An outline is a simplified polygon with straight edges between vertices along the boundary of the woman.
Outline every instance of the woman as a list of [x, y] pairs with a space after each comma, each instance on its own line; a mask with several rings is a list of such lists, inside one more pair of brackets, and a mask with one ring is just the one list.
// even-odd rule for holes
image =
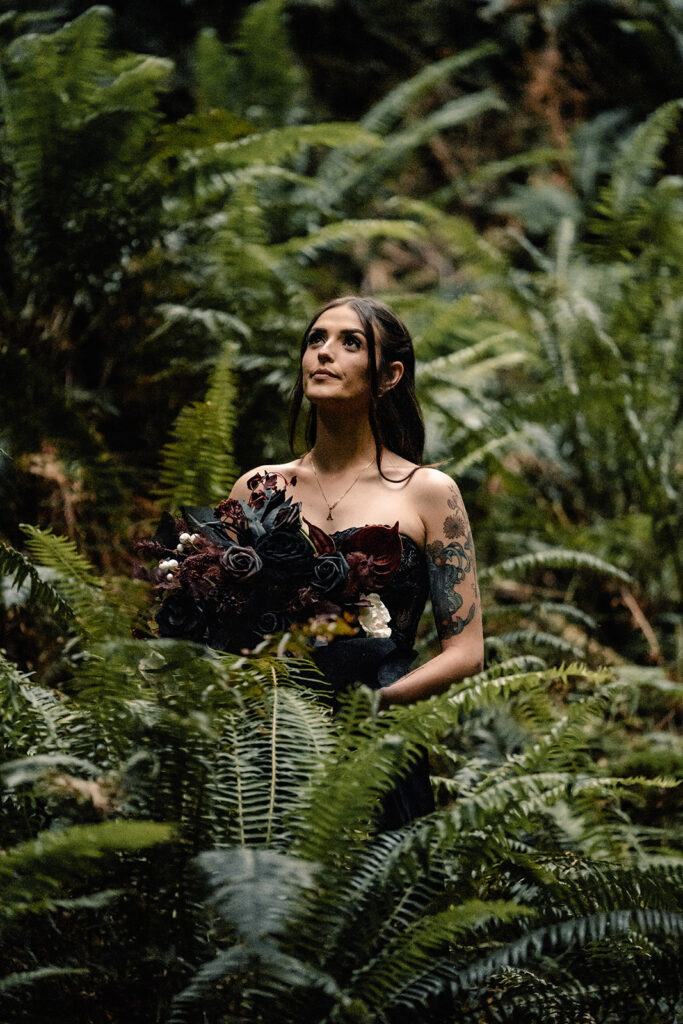
[[[482, 624], [473, 545], [467, 515], [457, 486], [443, 472], [421, 465], [425, 431], [414, 390], [414, 351], [405, 325], [383, 304], [369, 298], [345, 297], [331, 302], [311, 321], [303, 340], [299, 375], [294, 390], [290, 436], [292, 442], [303, 397], [311, 404], [307, 429], [308, 452], [289, 463], [249, 471], [236, 482], [231, 498], [249, 499], [248, 481], [257, 473], [277, 473], [290, 482], [286, 491], [300, 506], [305, 519], [343, 545], [344, 538], [363, 525], [398, 525], [403, 545], [400, 569], [381, 594], [390, 615], [391, 638], [370, 637], [336, 641], [319, 652], [319, 664], [336, 689], [360, 680], [380, 689], [381, 706], [409, 703], [447, 689], [454, 682], [481, 669], [483, 654]], [[429, 592], [442, 651], [429, 661], [410, 672], [415, 630]]]

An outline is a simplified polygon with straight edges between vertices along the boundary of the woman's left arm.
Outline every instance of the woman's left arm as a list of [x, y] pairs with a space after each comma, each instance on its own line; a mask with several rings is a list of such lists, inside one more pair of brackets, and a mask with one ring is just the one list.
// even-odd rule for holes
[[428, 568], [431, 602], [442, 652], [391, 685], [380, 690], [382, 706], [410, 703], [443, 691], [462, 678], [480, 671], [483, 665], [483, 636], [480, 597], [477, 581], [474, 546], [468, 518], [459, 490], [453, 481], [440, 471], [428, 470], [420, 482], [419, 503], [425, 528], [425, 555]]

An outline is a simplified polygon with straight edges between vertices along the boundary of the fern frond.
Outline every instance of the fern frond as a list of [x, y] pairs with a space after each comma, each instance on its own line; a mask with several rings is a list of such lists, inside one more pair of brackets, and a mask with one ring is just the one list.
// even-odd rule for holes
[[483, 982], [503, 968], [531, 963], [543, 952], [548, 953], [587, 941], [598, 942], [608, 937], [626, 933], [635, 928], [647, 934], [660, 933], [677, 936], [683, 934], [683, 914], [673, 913], [660, 910], [616, 910], [546, 925], [531, 932], [523, 937], [505, 945], [498, 951], [477, 961], [458, 973], [453, 985], [456, 991]]
[[3, 897], [0, 921], [9, 922], [12, 918], [30, 911], [49, 909], [58, 897], [64, 881], [70, 881], [76, 871], [82, 878], [97, 870], [97, 862], [108, 852], [134, 852], [170, 840], [173, 833], [173, 826], [153, 822], [113, 821], [94, 825], [77, 825], [63, 830], [45, 832], [35, 839], [6, 850], [0, 864], [0, 891]]
[[21, 524], [21, 528], [27, 539], [27, 548], [34, 559], [40, 564], [52, 570], [64, 581], [70, 580], [89, 588], [101, 588], [102, 582], [95, 574], [92, 565], [78, 551], [75, 543], [68, 538], [54, 534], [51, 529], [42, 529], [26, 524]]
[[524, 428], [518, 430], [513, 430], [500, 437], [493, 438], [457, 459], [454, 457], [452, 462], [447, 463], [449, 472], [458, 477], [465, 475], [475, 466], [479, 465], [491, 457], [498, 458], [510, 449], [515, 447], [520, 441], [528, 437], [528, 431]]
[[28, 581], [29, 587], [27, 600], [35, 603], [49, 614], [55, 615], [67, 622], [75, 619], [75, 611], [54, 586], [49, 582], [43, 579], [37, 569], [19, 552], [5, 544], [0, 543], [0, 574], [10, 579], [14, 587], [22, 589]]
[[601, 206], [614, 220], [626, 216], [646, 190], [659, 163], [659, 155], [680, 118], [683, 107], [683, 100], [673, 100], [662, 105], [635, 129], [624, 145], [615, 163], [609, 185], [603, 194]]
[[42, 981], [62, 977], [70, 977], [90, 974], [90, 968], [86, 967], [47, 965], [42, 967], [22, 972], [15, 972], [0, 978], [0, 993], [13, 993], [17, 988], [31, 988]]
[[456, 127], [492, 110], [505, 110], [505, 102], [491, 89], [487, 89], [452, 100], [416, 123], [385, 137], [385, 145], [380, 149], [369, 153], [361, 165], [358, 161], [336, 184], [338, 196], [370, 195], [387, 176], [413, 152], [440, 132]]
[[251, 330], [240, 318], [222, 310], [199, 307], [191, 307], [179, 304], [165, 303], [156, 307], [164, 319], [161, 326], [155, 330], [148, 340], [155, 338], [177, 324], [194, 326], [198, 325], [205, 329], [211, 337], [222, 341], [227, 337], [236, 334], [243, 338], [250, 338]]
[[497, 565], [484, 568], [480, 574], [483, 579], [501, 578], [506, 575], [518, 575], [537, 568], [546, 568], [569, 569], [577, 571], [587, 570], [628, 583], [633, 583], [633, 579], [625, 572], [612, 564], [589, 553], [567, 549], [550, 548], [507, 559]]
[[53, 534], [51, 530], [43, 530], [23, 523], [21, 528], [27, 537], [27, 546], [33, 557], [54, 574], [52, 584], [72, 609], [80, 632], [88, 637], [97, 638], [108, 635], [127, 634], [131, 628], [127, 609], [117, 608], [110, 604], [102, 588], [101, 580], [95, 576], [91, 564], [78, 552], [74, 543], [65, 537]]
[[[477, 362], [486, 354], [510, 343], [518, 342], [519, 338], [518, 332], [510, 330], [496, 333], [465, 346], [452, 351], [447, 354], [419, 364], [420, 377], [424, 374], [440, 379], [452, 370], [456, 373], [465, 367]], [[428, 338], [442, 338], [453, 330], [454, 325], [457, 331], [457, 319], [454, 323], [449, 319], [445, 324], [434, 324]]]
[[302, 238], [296, 237], [278, 245], [271, 246], [269, 251], [277, 258], [293, 257], [301, 261], [311, 261], [322, 253], [343, 246], [349, 246], [361, 241], [367, 241], [376, 238], [386, 238], [409, 243], [424, 239], [426, 235], [421, 226], [411, 221], [372, 219], [366, 220], [345, 220], [330, 224]]
[[185, 504], [215, 504], [228, 494], [238, 473], [232, 454], [233, 429], [236, 421], [235, 402], [235, 385], [233, 373], [234, 351], [232, 346], [225, 345], [213, 371], [205, 400], [185, 407], [179, 415], [173, 429], [173, 439], [163, 448], [158, 494], [170, 508], [176, 509]]
[[538, 629], [528, 628], [509, 631], [501, 634], [486, 636], [485, 645], [487, 653], [502, 650], [507, 653], [519, 649], [531, 651], [548, 650], [563, 658], [569, 657], [580, 660], [584, 653], [583, 649], [560, 636]]
[[425, 978], [425, 970], [433, 969], [435, 956], [445, 951], [450, 943], [458, 943], [466, 934], [470, 939], [473, 932], [482, 931], [491, 921], [507, 923], [522, 917], [533, 915], [533, 910], [510, 901], [467, 900], [461, 904], [431, 915], [424, 915], [414, 925], [398, 935], [372, 960], [359, 968], [352, 980], [357, 995], [376, 1008], [393, 1004], [410, 1008], [413, 1004], [415, 981]]
[[579, 624], [592, 633], [597, 630], [597, 623], [595, 618], [576, 606], [559, 601], [539, 601], [494, 605], [487, 605], [485, 612], [486, 621], [492, 620], [496, 622], [507, 619], [531, 618], [551, 621], [558, 618]]
[[378, 138], [354, 124], [334, 123], [309, 124], [273, 129], [265, 132], [248, 135], [234, 141], [216, 143], [210, 147], [187, 151], [180, 160], [180, 171], [185, 172], [202, 167], [242, 167], [256, 163], [267, 165], [280, 164], [296, 154], [304, 146], [330, 147], [363, 145], [367, 150], [381, 144]]
[[487, 42], [430, 64], [415, 75], [392, 90], [369, 110], [360, 122], [365, 130], [382, 135], [386, 134], [404, 114], [411, 103], [432, 89], [455, 72], [459, 71], [480, 59], [496, 55], [500, 51], [496, 44]]

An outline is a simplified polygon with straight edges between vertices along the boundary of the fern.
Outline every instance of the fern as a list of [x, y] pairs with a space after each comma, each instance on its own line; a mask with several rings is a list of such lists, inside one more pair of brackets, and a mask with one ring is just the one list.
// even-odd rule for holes
[[313, 125], [301, 125], [274, 129], [264, 132], [247, 135], [235, 141], [220, 142], [210, 147], [195, 149], [186, 153], [180, 162], [180, 171], [185, 172], [199, 168], [236, 168], [258, 162], [267, 165], [278, 164], [292, 157], [304, 146], [315, 146], [330, 147], [362, 144], [366, 146], [379, 145], [379, 141], [369, 133], [352, 124], [334, 123], [322, 123]]
[[74, 610], [53, 585], [43, 579], [36, 568], [19, 552], [4, 544], [0, 544], [0, 573], [9, 579], [14, 587], [20, 589], [28, 582], [30, 586], [28, 593], [28, 600], [37, 604], [49, 614], [57, 615], [66, 621], [74, 619]]
[[683, 107], [683, 101], [675, 100], [661, 106], [642, 124], [635, 129], [624, 145], [615, 163], [609, 185], [602, 195], [600, 210], [616, 220], [626, 217], [633, 209], [635, 204], [645, 195], [653, 174], [658, 165], [661, 151], [680, 118]]
[[618, 579], [627, 583], [633, 582], [629, 574], [620, 569], [589, 553], [560, 549], [548, 549], [507, 559], [495, 566], [484, 568], [481, 573], [482, 579], [520, 574], [536, 568], [546, 568], [569, 569], [576, 571], [587, 570]]
[[408, 242], [419, 241], [425, 234], [414, 222], [394, 220], [368, 219], [370, 220], [344, 221], [328, 225], [303, 238], [294, 238], [277, 246], [272, 246], [270, 250], [274, 256], [281, 258], [286, 257], [294, 257], [303, 261], [309, 261], [315, 258], [321, 253], [357, 242], [370, 240], [376, 238], [388, 238]]
[[172, 837], [172, 826], [150, 822], [129, 822], [113, 821], [97, 825], [75, 826], [59, 832], [43, 833], [36, 839], [7, 850], [0, 866], [0, 887], [3, 897], [0, 927], [6, 927], [14, 918], [29, 913], [44, 912], [55, 906], [65, 881], [70, 881], [76, 871], [82, 877], [97, 872], [99, 860], [108, 852], [138, 851], [168, 840]]
[[235, 386], [232, 368], [234, 353], [230, 346], [226, 346], [215, 367], [204, 402], [192, 404], [181, 411], [173, 429], [173, 438], [164, 449], [158, 492], [168, 506], [175, 509], [184, 504], [215, 504], [228, 494], [238, 473], [231, 454], [235, 421]]

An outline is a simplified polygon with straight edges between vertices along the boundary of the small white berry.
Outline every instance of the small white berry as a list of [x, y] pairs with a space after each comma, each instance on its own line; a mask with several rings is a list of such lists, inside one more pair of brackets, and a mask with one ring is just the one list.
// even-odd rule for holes
[[198, 540], [200, 539], [200, 535], [196, 533], [193, 533], [189, 538], [190, 542], [194, 544]]
[[169, 581], [173, 580], [174, 578], [174, 576], [172, 572], [170, 572], [166, 575], [166, 579]]
[[176, 547], [176, 551], [179, 553], [183, 553], [185, 549], [182, 543], [179, 543]]
[[167, 560], [161, 560], [159, 563], [159, 568], [161, 571], [165, 571], [169, 568], [169, 564]]
[[167, 567], [172, 570], [178, 568], [179, 562], [175, 559], [169, 559], [167, 562]]
[[185, 532], [180, 534], [179, 538], [180, 544], [185, 544], [191, 541], [191, 537], [189, 533]]

